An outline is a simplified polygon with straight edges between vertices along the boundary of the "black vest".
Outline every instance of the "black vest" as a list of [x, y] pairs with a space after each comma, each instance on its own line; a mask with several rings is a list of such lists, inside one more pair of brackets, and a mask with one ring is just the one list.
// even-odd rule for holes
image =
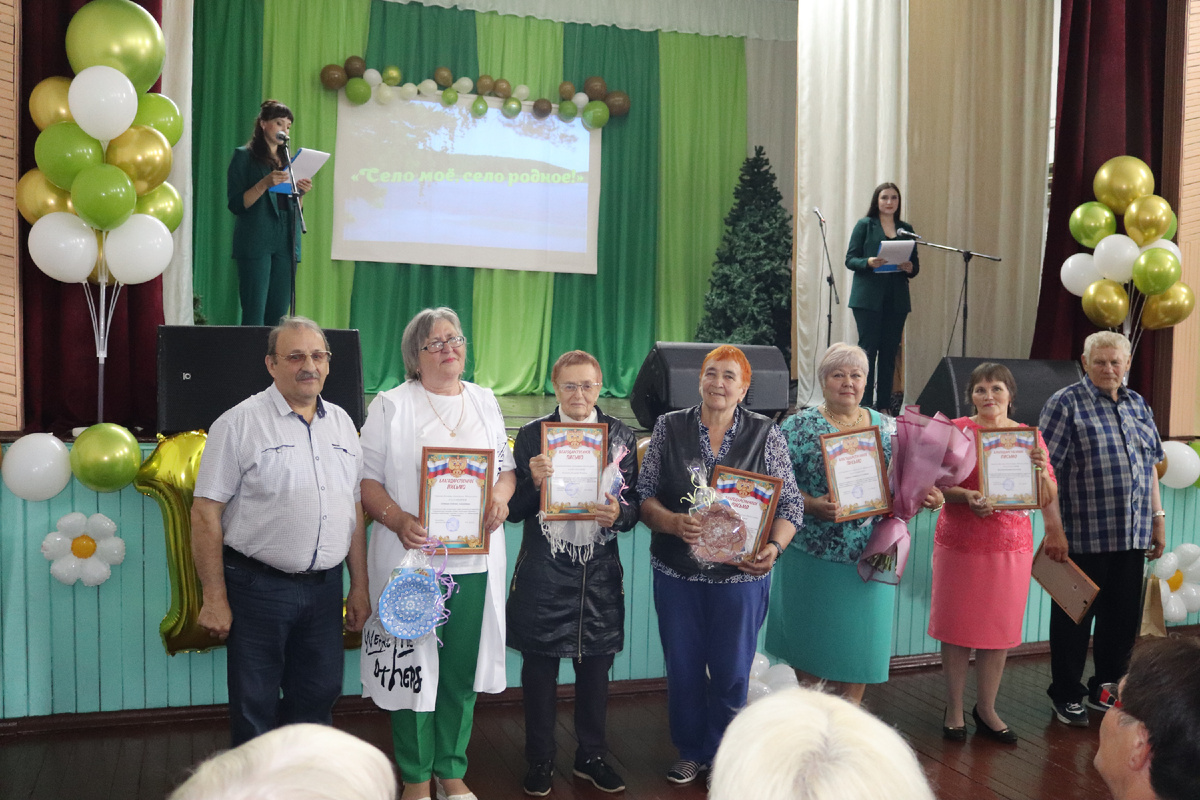
[[[699, 406], [668, 413], [662, 417], [665, 435], [660, 452], [660, 470], [656, 497], [668, 511], [686, 514], [692, 505], [683, 497], [694, 491], [687, 468], [688, 463], [704, 464], [699, 437]], [[724, 459], [717, 461], [718, 465], [767, 475], [765, 452], [766, 439], [774, 424], [769, 418], [741, 408], [738, 429]], [[685, 576], [695, 575], [701, 571], [691, 554], [690, 548], [680, 537], [655, 531], [652, 535], [651, 554], [677, 574]], [[718, 565], [703, 571], [712, 581], [719, 581], [742, 573], [735, 566]], [[710, 486], [713, 477], [710, 471], [706, 476]]]

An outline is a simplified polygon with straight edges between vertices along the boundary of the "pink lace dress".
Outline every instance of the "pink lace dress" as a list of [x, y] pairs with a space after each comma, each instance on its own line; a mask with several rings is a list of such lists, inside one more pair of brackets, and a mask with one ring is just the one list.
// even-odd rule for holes
[[[1032, 523], [1028, 513], [1020, 511], [997, 512], [984, 519], [977, 517], [965, 503], [946, 503], [937, 521], [932, 562], [932, 590], [929, 635], [940, 641], [965, 647], [985, 649], [1009, 649], [1021, 643], [1024, 614], [1030, 584], [1033, 553]], [[973, 436], [980, 427], [968, 418], [953, 419], [956, 426]], [[964, 489], [979, 490], [979, 478], [977, 468], [960, 484]], [[1039, 447], [1046, 448], [1039, 432]]]

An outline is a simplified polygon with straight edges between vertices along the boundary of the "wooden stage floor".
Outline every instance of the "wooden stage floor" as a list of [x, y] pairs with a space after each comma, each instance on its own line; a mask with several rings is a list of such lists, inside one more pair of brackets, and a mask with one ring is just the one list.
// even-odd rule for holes
[[[998, 705], [1004, 718], [1022, 738], [1018, 746], [1006, 746], [972, 735], [965, 744], [941, 740], [942, 680], [937, 667], [896, 672], [887, 684], [868, 688], [866, 703], [870, 710], [899, 729], [915, 749], [938, 797], [944, 800], [1098, 800], [1110, 796], [1091, 765], [1097, 744], [1100, 714], [1093, 712], [1090, 729], [1071, 729], [1054, 721], [1044, 692], [1049, 676], [1048, 656], [1014, 658], [1007, 669]], [[35, 798], [50, 800], [160, 800], [187, 775], [191, 766], [229, 743], [224, 720], [201, 721], [92, 730], [14, 735], [0, 738], [0, 796], [8, 800]], [[702, 784], [680, 787], [667, 783], [663, 773], [676, 756], [669, 740], [664, 693], [614, 695], [610, 704], [609, 735], [612, 765], [627, 779], [627, 800], [698, 800], [706, 795]], [[477, 708], [467, 781], [481, 800], [515, 800], [523, 797], [523, 716], [520, 704], [483, 700]], [[612, 797], [571, 776], [574, 743], [570, 702], [559, 704], [557, 773], [551, 798], [567, 800]], [[382, 712], [339, 714], [335, 724], [389, 752], [391, 734]]]

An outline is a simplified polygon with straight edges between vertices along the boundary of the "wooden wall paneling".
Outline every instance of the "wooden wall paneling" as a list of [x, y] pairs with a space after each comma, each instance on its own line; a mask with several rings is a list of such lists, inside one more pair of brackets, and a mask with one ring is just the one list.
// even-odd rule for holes
[[[1200, 291], [1200, 3], [1195, 0], [1168, 0], [1167, 59], [1164, 106], [1165, 110], [1163, 159], [1162, 194], [1174, 206], [1179, 222], [1176, 240], [1182, 252], [1182, 280], [1196, 291]], [[1159, 422], [1169, 435], [1176, 438], [1200, 436], [1200, 313], [1194, 313], [1164, 336], [1160, 333], [1160, 343], [1169, 338], [1172, 344], [1165, 355], [1169, 360], [1158, 359], [1156, 387], [1166, 380], [1170, 385], [1168, 418]]]
[[17, 121], [24, 105], [19, 89], [20, 82], [18, 37], [21, 6], [20, 0], [0, 0], [0, 297], [11, 301], [12, 311], [0, 315], [0, 345], [5, 353], [12, 353], [16, 357], [0, 361], [0, 385], [5, 387], [0, 393], [0, 429], [19, 430], [24, 427], [21, 351], [21, 320], [19, 308], [20, 286], [18, 266], [17, 212], [15, 195], [18, 176], [18, 150]]

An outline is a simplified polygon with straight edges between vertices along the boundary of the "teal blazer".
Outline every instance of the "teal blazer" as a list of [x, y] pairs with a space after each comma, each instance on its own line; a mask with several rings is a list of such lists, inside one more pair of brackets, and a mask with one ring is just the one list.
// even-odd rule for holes
[[[244, 205], [243, 194], [272, 171], [271, 167], [253, 156], [248, 147], [242, 146], [234, 150], [227, 172], [227, 208], [236, 216], [232, 246], [232, 257], [238, 259], [287, 252], [289, 227], [291, 223], [285, 210], [279, 209], [279, 201], [282, 196], [277, 193], [266, 192], [247, 209]], [[300, 243], [297, 231], [294, 243], [296, 259], [300, 259]]]
[[[852, 232], [844, 264], [854, 275], [848, 307], [877, 311], [882, 311], [889, 295], [893, 311], [911, 312], [911, 305], [908, 284], [910, 278], [919, 273], [919, 257], [915, 247], [912, 255], [913, 271], [910, 276], [902, 272], [888, 273], [878, 273], [867, 265], [868, 259], [877, 255], [881, 243], [888, 239], [878, 218], [866, 216], [857, 222]], [[896, 228], [912, 229], [911, 225], [901, 220], [895, 220]]]

